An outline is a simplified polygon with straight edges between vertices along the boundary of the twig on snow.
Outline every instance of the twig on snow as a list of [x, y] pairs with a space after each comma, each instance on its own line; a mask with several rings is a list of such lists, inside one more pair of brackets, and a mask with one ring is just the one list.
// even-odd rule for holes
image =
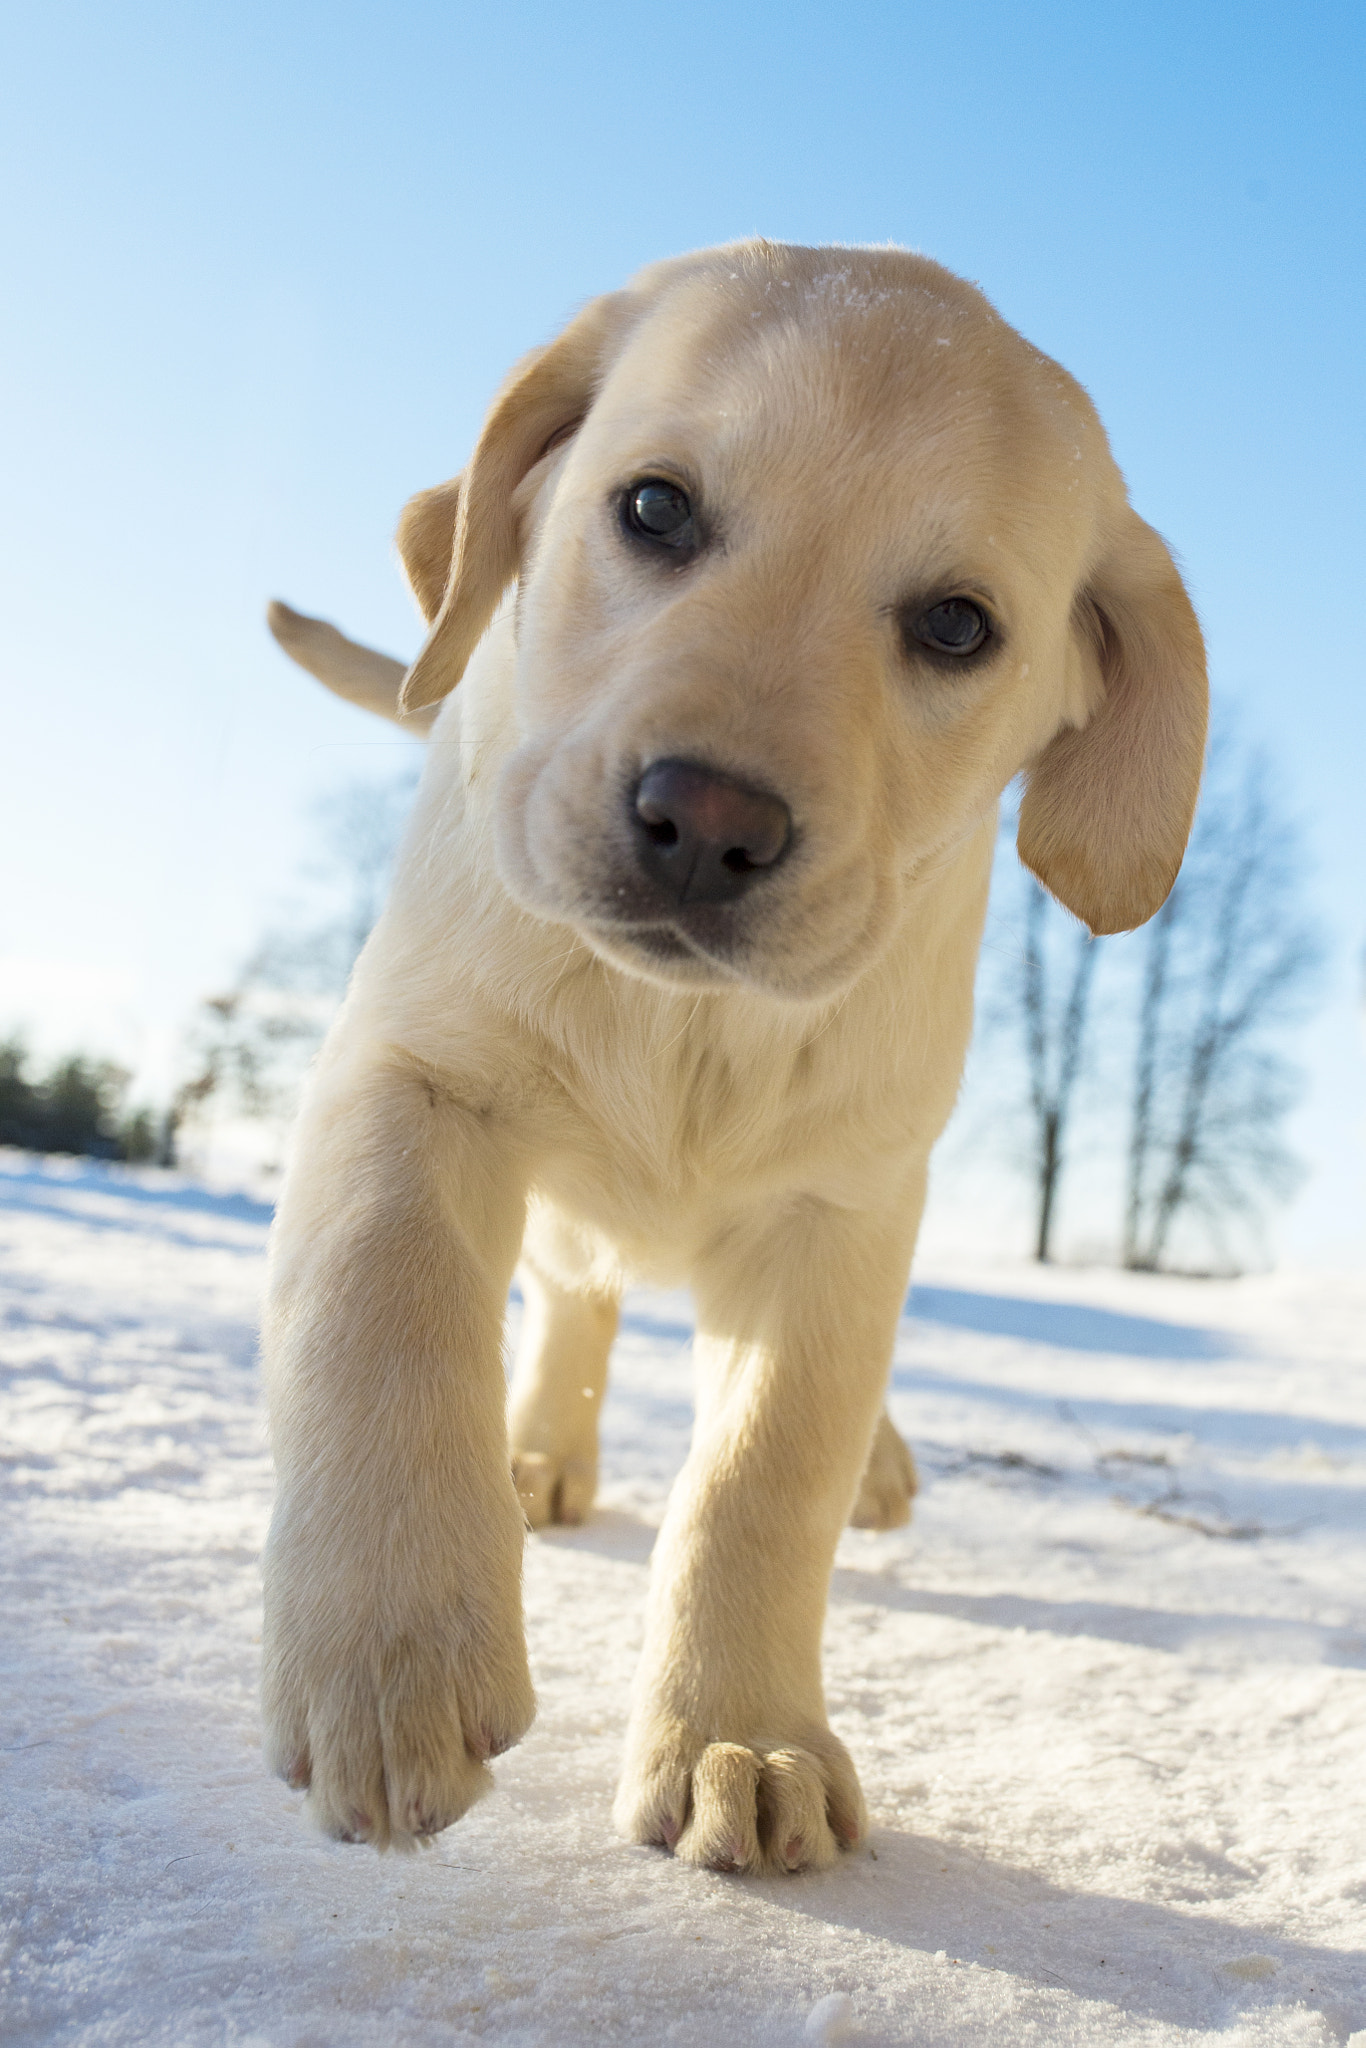
[[1011, 1471], [1022, 1471], [1036, 1477], [1057, 1480], [1065, 1476], [1061, 1469], [1035, 1460], [1017, 1451], [994, 1453], [967, 1450], [952, 1462], [940, 1468], [941, 1476], [954, 1476], [975, 1465], [983, 1465]]
[[1253, 1540], [1272, 1533], [1296, 1533], [1290, 1529], [1274, 1532], [1258, 1521], [1234, 1522], [1216, 1499], [1213, 1503], [1217, 1519], [1207, 1518], [1190, 1511], [1189, 1504], [1195, 1497], [1185, 1495], [1179, 1488], [1173, 1487], [1167, 1493], [1148, 1503], [1136, 1503], [1119, 1494], [1111, 1496], [1115, 1504], [1139, 1515], [1193, 1531], [1209, 1538], [1236, 1541]]

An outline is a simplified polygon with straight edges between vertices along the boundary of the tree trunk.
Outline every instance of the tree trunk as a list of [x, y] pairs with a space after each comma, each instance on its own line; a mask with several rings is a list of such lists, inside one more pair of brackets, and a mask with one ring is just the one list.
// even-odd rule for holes
[[1126, 1268], [1139, 1268], [1146, 1263], [1139, 1255], [1139, 1241], [1146, 1168], [1152, 1141], [1152, 1110], [1161, 1012], [1170, 955], [1172, 930], [1177, 914], [1177, 889], [1173, 890], [1150, 928], [1136, 1065], [1127, 1174], [1123, 1259]]
[[1076, 959], [1066, 1004], [1056, 1035], [1056, 1074], [1051, 1074], [1043, 931], [1047, 899], [1039, 885], [1033, 884], [1027, 917], [1024, 971], [1024, 1000], [1031, 1097], [1038, 1138], [1038, 1201], [1035, 1257], [1041, 1264], [1051, 1261], [1052, 1237], [1065, 1155], [1064, 1140], [1074, 1089], [1080, 1071], [1091, 982], [1096, 956], [1094, 942], [1088, 933], [1078, 933]]

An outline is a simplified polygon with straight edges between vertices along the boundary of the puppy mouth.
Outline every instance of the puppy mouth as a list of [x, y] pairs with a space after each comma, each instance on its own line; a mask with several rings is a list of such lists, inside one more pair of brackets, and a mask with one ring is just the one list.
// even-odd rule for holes
[[732, 946], [704, 944], [674, 921], [644, 922], [600, 916], [582, 921], [580, 928], [593, 949], [621, 964], [629, 963], [647, 972], [663, 973], [671, 985], [681, 981], [731, 984], [748, 978], [731, 957]]
[[666, 926], [630, 933], [627, 942], [651, 959], [663, 962], [687, 961], [703, 957], [676, 932]]

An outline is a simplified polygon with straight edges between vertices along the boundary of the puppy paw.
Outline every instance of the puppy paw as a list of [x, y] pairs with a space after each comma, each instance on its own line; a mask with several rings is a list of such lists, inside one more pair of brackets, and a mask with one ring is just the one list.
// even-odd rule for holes
[[880, 1417], [856, 1501], [850, 1516], [850, 1525], [857, 1528], [879, 1530], [902, 1526], [911, 1519], [911, 1503], [918, 1489], [917, 1473], [911, 1453], [884, 1411]]
[[520, 1450], [514, 1446], [512, 1454], [513, 1482], [528, 1525], [535, 1530], [553, 1524], [578, 1525], [587, 1519], [595, 1497], [597, 1478], [596, 1457], [570, 1456]]
[[409, 1637], [380, 1646], [355, 1648], [347, 1655], [310, 1655], [295, 1647], [268, 1655], [264, 1688], [267, 1756], [272, 1768], [295, 1789], [307, 1789], [310, 1815], [324, 1833], [339, 1841], [368, 1843], [378, 1849], [413, 1849], [454, 1823], [492, 1786], [487, 1760], [516, 1744], [534, 1717], [534, 1699], [521, 1640], [495, 1657], [459, 1656]]
[[632, 1841], [666, 1848], [683, 1860], [719, 1871], [774, 1875], [828, 1867], [867, 1836], [867, 1814], [857, 1777], [845, 1747], [826, 1729], [806, 1730], [803, 1740], [789, 1744], [726, 1741], [694, 1742], [678, 1736], [635, 1758], [624, 1775], [614, 1811], [618, 1830]]

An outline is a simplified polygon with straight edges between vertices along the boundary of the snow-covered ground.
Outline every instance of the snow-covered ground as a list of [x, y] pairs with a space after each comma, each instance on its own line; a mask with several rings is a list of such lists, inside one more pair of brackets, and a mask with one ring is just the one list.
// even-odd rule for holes
[[320, 1840], [257, 1754], [258, 1558], [272, 1483], [258, 1408], [253, 1332], [267, 1210], [166, 1176], [34, 1162], [0, 1154], [3, 1350], [3, 1932], [0, 2031], [3, 2041], [419, 2048], [438, 2043], [1125, 2042], [1334, 2043], [1366, 2026], [1366, 1281], [1321, 1273], [1205, 1283], [994, 1264], [939, 1264], [921, 1274], [897, 1350], [893, 1412], [919, 1453], [924, 1489], [911, 1530], [844, 1537], [833, 1588], [826, 1662], [833, 1719], [859, 1764], [876, 1824], [871, 1847], [828, 1874], [760, 1883], [696, 1871], [613, 1839], [608, 1812], [652, 1536], [688, 1436], [688, 1315], [682, 1298], [640, 1294], [631, 1301], [606, 1414], [603, 1501], [590, 1525], [528, 1542], [526, 1595], [541, 1714], [526, 1742], [497, 1765], [497, 1792], [423, 1857], [387, 1860]]

